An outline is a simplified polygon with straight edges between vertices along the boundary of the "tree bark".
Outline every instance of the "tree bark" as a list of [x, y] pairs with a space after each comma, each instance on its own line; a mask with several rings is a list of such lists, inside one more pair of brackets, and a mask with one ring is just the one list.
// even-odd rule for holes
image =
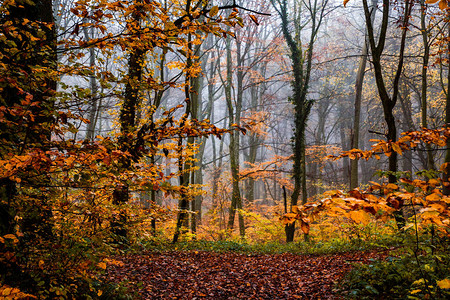
[[[367, 0], [363, 0], [364, 11], [369, 43], [371, 51], [372, 63], [374, 68], [375, 78], [380, 99], [382, 104], [385, 120], [387, 127], [387, 132], [386, 137], [388, 141], [393, 142], [397, 141], [397, 131], [394, 113], [394, 109], [398, 98], [400, 77], [403, 70], [404, 54], [406, 43], [406, 38], [413, 2], [409, 0], [405, 1], [404, 14], [402, 20], [402, 32], [399, 53], [399, 58], [392, 85], [392, 96], [388, 95], [388, 90], [385, 84], [383, 76], [383, 67], [381, 63], [381, 58], [384, 50], [389, 20], [390, 4], [390, 0], [383, 0], [383, 5], [382, 20], [380, 32], [377, 43], [375, 36], [374, 29], [371, 20], [371, 15]], [[393, 151], [389, 157], [388, 162], [388, 168], [389, 172], [388, 179], [389, 183], [394, 183], [398, 180], [396, 178], [398, 155]], [[404, 226], [405, 221], [400, 211], [395, 216], [399, 230]]]
[[[270, 0], [281, 19], [281, 24], [283, 35], [289, 48], [293, 75], [292, 85], [293, 93], [291, 100], [294, 106], [294, 115], [293, 159], [294, 163], [293, 167], [294, 189], [291, 198], [291, 207], [297, 205], [300, 194], [302, 195], [302, 203], [307, 202], [305, 148], [306, 150], [305, 135], [306, 123], [310, 113], [314, 101], [307, 99], [308, 89], [312, 64], [312, 59], [314, 48], [314, 43], [325, 12], [325, 8], [328, 2], [327, 0], [320, 2], [317, 0], [310, 2], [307, 8], [309, 15], [311, 27], [308, 46], [305, 55], [301, 38], [301, 34], [303, 27], [300, 26], [301, 11], [301, 7], [294, 6], [294, 13], [299, 12], [294, 17], [294, 29], [292, 29], [290, 20], [288, 14], [287, 0]], [[287, 242], [292, 242], [294, 238], [295, 228], [295, 223], [286, 225], [285, 229]]]
[[[428, 36], [429, 32], [425, 22], [426, 18], [426, 11], [427, 5], [425, 4], [425, 0], [420, 0], [421, 10], [420, 8], [421, 19], [421, 27], [422, 39], [424, 50], [422, 61], [421, 96], [420, 94], [421, 102], [421, 124], [423, 128], [428, 128], [427, 115], [427, 88], [428, 90], [427, 74], [429, 62], [430, 50], [429, 40]], [[424, 167], [426, 169], [437, 170], [434, 161], [434, 155], [430, 143], [425, 145], [427, 151], [426, 152], [427, 157], [426, 164]]]
[[[351, 146], [352, 149], [359, 149], [360, 119], [361, 109], [362, 95], [363, 85], [367, 60], [368, 50], [367, 39], [365, 36], [363, 47], [356, 77], [355, 88], [355, 98], [354, 111], [353, 128], [351, 140], [352, 145]], [[350, 163], [350, 189], [354, 189], [358, 187], [358, 159], [353, 159]], [[373, 27], [376, 12], [376, 8], [377, 0], [372, 0], [370, 11], [370, 21]]]
[[[26, 120], [19, 120], [16, 115], [5, 112], [3, 117], [12, 124], [1, 122], [0, 127], [0, 138], [2, 142], [2, 151], [18, 155], [25, 155], [28, 149], [35, 148], [40, 149], [44, 152], [50, 148], [51, 138], [51, 125], [55, 123], [54, 92], [56, 91], [57, 75], [56, 37], [52, 1], [48, 0], [30, 1], [19, 0], [4, 7], [8, 11], [1, 16], [0, 26], [4, 27], [3, 32], [5, 39], [0, 43], [1, 61], [6, 73], [0, 76], [7, 78], [6, 83], [0, 91], [0, 105], [8, 109], [17, 106], [22, 106], [33, 117]], [[28, 174], [30, 178], [20, 184], [28, 189], [22, 189], [22, 195], [29, 197], [23, 208], [26, 212], [20, 224], [26, 237], [49, 239], [53, 238], [53, 218], [49, 196], [51, 179], [46, 170], [41, 169], [33, 174]], [[0, 234], [9, 233], [13, 230], [16, 202], [18, 188], [12, 180], [5, 178], [0, 181]], [[22, 101], [27, 101], [27, 95], [36, 105], [31, 106], [27, 104], [23, 106]], [[19, 55], [10, 56], [14, 47]], [[24, 20], [29, 20], [32, 25], [28, 25]], [[15, 30], [9, 30], [12, 26]]]
[[[445, 166], [443, 174], [443, 194], [448, 196], [450, 193], [450, 139], [447, 139], [446, 149], [445, 160], [444, 159]], [[449, 62], [447, 73], [447, 91], [446, 95], [445, 116], [445, 125], [448, 129], [450, 126], [450, 64]], [[448, 41], [447, 46], [448, 61], [450, 62], [450, 41]], [[446, 20], [448, 25], [450, 20], [450, 12], [447, 11]], [[450, 35], [450, 26], [447, 25], [448, 34]]]
[[[240, 181], [239, 168], [239, 152], [240, 136], [238, 131], [234, 131], [230, 133], [230, 143], [229, 147], [230, 159], [230, 166], [232, 178], [232, 197], [229, 212], [229, 217], [227, 229], [230, 231], [233, 229], [235, 220], [236, 210], [238, 210], [239, 231], [241, 237], [245, 237], [245, 229], [243, 216], [241, 211], [242, 209], [242, 202], [239, 185]], [[240, 124], [240, 120], [242, 107], [242, 86], [243, 82], [242, 65], [240, 49], [240, 42], [236, 41], [237, 53], [237, 64], [236, 68], [237, 84], [237, 89], [235, 105], [236, 110], [234, 110], [232, 96], [232, 73], [231, 40], [229, 35], [226, 40], [227, 64], [227, 74], [225, 88], [225, 92], [230, 124]]]

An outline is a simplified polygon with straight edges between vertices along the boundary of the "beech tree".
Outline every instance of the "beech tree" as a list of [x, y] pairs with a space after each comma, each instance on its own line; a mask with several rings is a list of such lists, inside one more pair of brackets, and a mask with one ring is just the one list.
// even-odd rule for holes
[[[271, 0], [273, 5], [281, 20], [283, 34], [289, 49], [289, 55], [291, 60], [293, 77], [292, 82], [292, 87], [293, 93], [291, 100], [294, 105], [295, 114], [293, 143], [294, 163], [293, 168], [294, 190], [291, 197], [291, 207], [296, 206], [301, 193], [302, 198], [302, 202], [306, 202], [307, 198], [306, 178], [305, 137], [305, 133], [306, 123], [313, 104], [312, 100], [308, 99], [308, 90], [311, 73], [314, 48], [314, 44], [318, 35], [320, 27], [327, 11], [328, 0], [307, 2], [294, 1], [294, 6], [290, 7], [287, 0]], [[291, 243], [294, 239], [295, 227], [295, 223], [290, 224], [286, 224], [286, 240]], [[308, 29], [309, 37], [307, 42], [303, 41], [301, 35]]]
[[[2, 142], [1, 151], [2, 160], [17, 155], [27, 155], [30, 149], [35, 148], [41, 149], [42, 155], [46, 157], [45, 151], [50, 149], [52, 127], [55, 123], [54, 94], [56, 90], [57, 75], [56, 70], [56, 40], [52, 1], [46, 0], [32, 2], [19, 0], [15, 2], [7, 3], [1, 7], [2, 40], [0, 53], [1, 57], [1, 73], [0, 104], [3, 109], [1, 114], [0, 125], [1, 138]], [[22, 203], [22, 209], [27, 212], [20, 225], [31, 237], [35, 235], [48, 238], [52, 236], [51, 206], [47, 193], [39, 190], [49, 189], [50, 179], [47, 173], [48, 169], [44, 168], [27, 175], [26, 181], [4, 177], [0, 178], [0, 209], [1, 221], [0, 230], [1, 234], [11, 233], [14, 228], [15, 208], [12, 201], [17, 195], [17, 182], [29, 187], [27, 194], [29, 201]]]

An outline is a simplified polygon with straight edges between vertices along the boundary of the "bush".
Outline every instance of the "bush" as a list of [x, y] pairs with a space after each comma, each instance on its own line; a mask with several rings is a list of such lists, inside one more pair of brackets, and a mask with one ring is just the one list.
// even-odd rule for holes
[[360, 299], [372, 299], [376, 298], [383, 299], [450, 299], [450, 289], [443, 288], [442, 281], [450, 277], [450, 256], [445, 253], [439, 255], [428, 253], [417, 255], [413, 253], [409, 253], [400, 257], [389, 257], [384, 261], [374, 261], [368, 265], [358, 265], [349, 273], [340, 285], [340, 289], [345, 296], [349, 298]]

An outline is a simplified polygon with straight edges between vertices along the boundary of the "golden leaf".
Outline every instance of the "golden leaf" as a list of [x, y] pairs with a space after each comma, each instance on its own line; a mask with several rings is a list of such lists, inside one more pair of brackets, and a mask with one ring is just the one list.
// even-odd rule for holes
[[350, 218], [354, 221], [359, 224], [360, 223], [364, 225], [367, 225], [370, 221], [370, 217], [366, 212], [362, 211], [350, 211], [349, 214]]
[[307, 223], [302, 220], [301, 221], [301, 231], [302, 229], [303, 233], [308, 234], [309, 232], [310, 227], [309, 223]]
[[446, 207], [443, 205], [436, 203], [434, 203], [430, 205], [430, 207], [440, 212], [441, 213], [443, 213], [445, 211]]
[[437, 179], [430, 179], [428, 182], [430, 185], [434, 187], [435, 186], [439, 185], [440, 183], [441, 182]]
[[252, 21], [257, 25], [259, 26], [259, 22], [256, 17], [256, 16], [250, 14], [249, 16]]
[[219, 10], [218, 6], [213, 6], [209, 12], [210, 17], [212, 17], [216, 15], [217, 15], [217, 14]]
[[440, 195], [439, 195], [435, 193], [434, 193], [432, 194], [431, 194], [425, 197], [427, 198], [424, 198], [428, 201], [439, 201], [441, 199]]
[[439, 281], [437, 281], [437, 285], [442, 289], [450, 289], [450, 279], [448, 278], [444, 279]]
[[283, 216], [286, 218], [296, 218], [297, 216], [297, 214], [295, 213], [288, 213]]
[[402, 155], [402, 151], [399, 145], [395, 143], [391, 144], [393, 150], [399, 154]]
[[107, 266], [105, 262], [101, 262], [97, 264], [98, 267], [102, 269], [106, 269]]
[[12, 290], [14, 289], [10, 288], [5, 288], [4, 290], [3, 288], [2, 295], [3, 296], [8, 296], [10, 295]]
[[40, 260], [38, 264], [40, 269], [43, 269], [44, 267], [45, 262], [42, 260]]
[[19, 241], [15, 235], [13, 234], [8, 234], [6, 235], [5, 236], [4, 234], [3, 239], [8, 239], [13, 240], [11, 241], [15, 244], [19, 242]]
[[396, 184], [390, 183], [386, 185], [386, 188], [394, 190], [397, 190], [398, 188], [398, 186]]

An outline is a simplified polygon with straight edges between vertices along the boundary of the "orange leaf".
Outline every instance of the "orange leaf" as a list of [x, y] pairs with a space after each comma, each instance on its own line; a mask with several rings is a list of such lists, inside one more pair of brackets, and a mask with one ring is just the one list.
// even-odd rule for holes
[[97, 264], [98, 267], [102, 269], [106, 269], [107, 266], [105, 262], [101, 262]]
[[364, 225], [367, 225], [370, 221], [370, 217], [366, 212], [362, 211], [350, 211], [349, 214], [350, 218], [354, 221], [359, 224], [360, 223]]
[[3, 288], [2, 295], [3, 296], [8, 296], [10, 295], [12, 290], [14, 289], [10, 288], [5, 288], [4, 290]]
[[437, 285], [442, 289], [450, 289], [450, 279], [448, 278], [444, 279], [439, 281], [437, 281]]
[[259, 26], [259, 22], [256, 17], [256, 16], [250, 14], [249, 16], [252, 21], [257, 25]]
[[214, 17], [219, 11], [219, 10], [218, 6], [213, 6], [209, 12], [210, 17]]
[[308, 234], [310, 229], [310, 227], [309, 223], [307, 223], [302, 220], [300, 220], [301, 222], [301, 231], [302, 229], [303, 233]]
[[386, 185], [386, 188], [394, 190], [397, 190], [398, 188], [398, 186], [396, 184], [390, 183]]
[[399, 154], [402, 155], [402, 151], [399, 145], [395, 143], [392, 143], [391, 145], [393, 150]]
[[427, 198], [424, 198], [428, 201], [439, 201], [441, 199], [440, 195], [439, 195], [435, 193], [434, 193], [432, 194], [431, 194], [425, 197]]

